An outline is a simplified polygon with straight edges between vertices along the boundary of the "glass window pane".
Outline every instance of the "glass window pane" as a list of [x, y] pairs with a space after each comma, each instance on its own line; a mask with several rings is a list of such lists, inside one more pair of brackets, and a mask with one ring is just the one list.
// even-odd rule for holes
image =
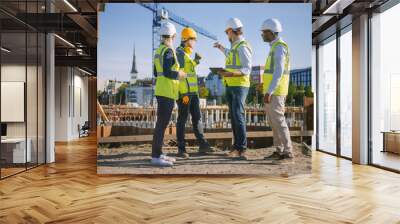
[[39, 32], [38, 39], [39, 37], [38, 44], [38, 164], [42, 164], [45, 163], [45, 61], [46, 57], [45, 50], [45, 34]]
[[[0, 177], [3, 178], [45, 162], [45, 60], [45, 35], [30, 27], [10, 16], [0, 12], [0, 30], [1, 58], [0, 62], [1, 70], [0, 82], [1, 80], [1, 122], [2, 126], [1, 131], [2, 138], [0, 148]], [[22, 15], [25, 13], [45, 13], [45, 0], [36, 0], [34, 1], [0, 1], [0, 7], [14, 14]]]
[[[372, 19], [372, 55], [371, 100], [371, 119], [372, 123], [371, 127], [372, 139], [372, 163], [393, 169], [400, 170], [400, 112], [399, 108], [400, 84], [400, 64], [398, 59], [398, 55], [400, 51], [400, 33], [393, 27], [398, 27], [398, 21], [400, 21], [400, 3], [392, 8], [380, 14], [375, 15]], [[382, 132], [388, 132], [385, 136]]]
[[319, 46], [318, 51], [318, 67], [319, 65], [318, 74], [318, 112], [318, 143], [319, 149], [327, 152], [336, 153], [336, 44], [335, 37], [332, 37], [332, 40]]
[[352, 156], [352, 34], [351, 30], [341, 35], [340, 40], [340, 67], [341, 71], [340, 76], [340, 108], [341, 130], [341, 145], [340, 149], [343, 156], [351, 158]]
[[37, 149], [37, 126], [38, 128], [37, 119], [37, 77], [38, 69], [37, 65], [38, 61], [38, 51], [37, 47], [38, 43], [38, 37], [36, 32], [27, 32], [27, 46], [28, 50], [27, 61], [27, 80], [26, 84], [27, 92], [26, 97], [27, 109], [27, 138], [28, 148], [31, 152], [30, 157], [27, 164], [28, 168], [33, 167], [37, 165], [37, 156], [38, 158]]
[[1, 34], [1, 47], [8, 50], [1, 50], [1, 114], [2, 134], [1, 144], [2, 178], [25, 170], [26, 161], [30, 159], [30, 151], [26, 149], [26, 131], [25, 108], [26, 74], [26, 32], [4, 33]]

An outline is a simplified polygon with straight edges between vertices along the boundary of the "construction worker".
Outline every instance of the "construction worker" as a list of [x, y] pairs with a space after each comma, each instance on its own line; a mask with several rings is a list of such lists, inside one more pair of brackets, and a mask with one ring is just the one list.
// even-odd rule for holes
[[181, 69], [187, 74], [187, 78], [179, 82], [179, 98], [177, 102], [178, 106], [177, 131], [178, 157], [189, 158], [189, 155], [185, 148], [185, 126], [189, 113], [191, 114], [193, 130], [199, 144], [199, 152], [204, 153], [213, 152], [213, 150], [205, 139], [203, 132], [203, 128], [201, 120], [201, 115], [198, 88], [198, 81], [195, 69], [200, 62], [201, 56], [195, 52], [195, 57], [193, 60], [191, 57], [197, 38], [196, 32], [191, 28], [187, 27], [182, 30], [181, 37], [181, 44], [176, 51], [179, 64]]
[[176, 35], [176, 31], [175, 27], [172, 23], [166, 22], [160, 26], [160, 33], [162, 40], [162, 42], [157, 50], [156, 50], [154, 58], [154, 75], [156, 76], [155, 95], [157, 99], [157, 120], [154, 132], [152, 146], [152, 155], [151, 164], [158, 166], [173, 166], [173, 162], [175, 162], [175, 158], [169, 157], [162, 153], [163, 140], [165, 131], [170, 121], [175, 102], [178, 98], [179, 86], [179, 80], [182, 80], [186, 78], [186, 73], [180, 69], [176, 54], [173, 45]]
[[226, 99], [228, 103], [234, 139], [234, 143], [228, 155], [231, 157], [243, 159], [247, 159], [246, 154], [247, 144], [245, 110], [245, 102], [248, 92], [250, 84], [250, 76], [252, 65], [252, 50], [249, 43], [245, 39], [243, 36], [243, 25], [239, 19], [235, 18], [230, 18], [227, 22], [225, 32], [231, 44], [231, 48], [227, 49], [217, 42], [214, 46], [222, 51], [226, 58], [225, 71], [220, 71], [219, 75], [223, 77], [224, 83], [226, 87]]
[[282, 24], [276, 19], [268, 19], [263, 22], [261, 29], [263, 41], [270, 43], [270, 51], [266, 60], [264, 72], [262, 79], [263, 80], [262, 85], [264, 95], [265, 110], [271, 127], [273, 132], [273, 140], [276, 151], [269, 156], [265, 157], [266, 160], [276, 160], [289, 159], [293, 158], [292, 148], [292, 144], [289, 131], [284, 114], [285, 110], [285, 102], [288, 92], [290, 64], [290, 55], [288, 45], [279, 37], [279, 33], [282, 32]]

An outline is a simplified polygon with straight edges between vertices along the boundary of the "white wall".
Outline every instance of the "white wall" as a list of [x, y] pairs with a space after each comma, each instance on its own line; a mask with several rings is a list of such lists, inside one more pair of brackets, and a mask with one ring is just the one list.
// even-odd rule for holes
[[88, 78], [82, 75], [85, 75], [75, 68], [69, 67], [56, 67], [55, 90], [55, 141], [68, 141], [79, 138], [78, 125], [83, 125], [85, 121], [88, 121]]
[[[4, 64], [1, 68], [1, 82], [22, 82], [27, 83], [27, 113], [28, 131], [33, 130], [36, 138], [37, 115], [36, 110], [36, 106], [42, 107], [42, 101], [40, 101], [41, 105], [37, 105], [38, 101], [36, 94], [36, 87], [37, 83], [36, 76], [36, 66], [28, 66], [17, 64]], [[25, 122], [7, 122], [8, 126], [7, 129], [7, 133], [9, 137], [25, 137]], [[28, 75], [28, 83], [25, 79], [26, 71]], [[3, 112], [10, 108], [2, 108]], [[28, 132], [28, 137], [30, 137], [30, 132]], [[6, 97], [5, 95], [1, 97]]]
[[[36, 66], [14, 63], [6, 63], [1, 65], [1, 82], [24, 82], [26, 85], [26, 108], [25, 106], [25, 101], [20, 112], [25, 113], [26, 111], [26, 120], [21, 122], [6, 122], [7, 126], [7, 138], [24, 138], [25, 134], [29, 140], [30, 146], [32, 153], [32, 161], [35, 162], [38, 157], [40, 163], [44, 163], [45, 155], [44, 157], [45, 143], [44, 137], [45, 135], [44, 125], [45, 127], [44, 102], [45, 94], [42, 68], [41, 66]], [[2, 107], [1, 109], [3, 113], [13, 113], [12, 108]], [[20, 94], [24, 94], [24, 90], [20, 90]], [[2, 98], [7, 97], [7, 95], [3, 95]]]
[[68, 121], [69, 117], [69, 113], [68, 109], [69, 105], [68, 100], [69, 102], [69, 83], [70, 85], [69, 69], [66, 67], [56, 67], [55, 70], [55, 114], [54, 112], [55, 120], [55, 141], [67, 141], [68, 139], [69, 128]]
[[[24, 65], [14, 64], [6, 64], [1, 66], [1, 81], [12, 81], [25, 82], [26, 68], [24, 63]], [[10, 122], [8, 123], [7, 124], [7, 137], [25, 137], [25, 122]], [[1, 110], [7, 110], [7, 108], [1, 108]]]
[[70, 104], [75, 106], [71, 109], [72, 113], [71, 126], [72, 128], [71, 133], [74, 139], [79, 137], [78, 127], [77, 129], [78, 124], [83, 125], [85, 121], [88, 121], [88, 78], [80, 75], [81, 74], [80, 72], [77, 76], [75, 72], [74, 79], [74, 84], [73, 82], [74, 87], [74, 91], [71, 93], [75, 96], [71, 96], [74, 101], [74, 102]]

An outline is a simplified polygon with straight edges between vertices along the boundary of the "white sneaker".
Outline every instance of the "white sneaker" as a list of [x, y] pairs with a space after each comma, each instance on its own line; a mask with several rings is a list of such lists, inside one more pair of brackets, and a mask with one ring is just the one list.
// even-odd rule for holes
[[170, 157], [165, 154], [161, 154], [160, 157], [160, 158], [170, 162], [176, 162], [176, 159], [172, 157]]
[[173, 163], [162, 158], [152, 158], [151, 160], [151, 164], [156, 166], [165, 167], [169, 167], [173, 166]]

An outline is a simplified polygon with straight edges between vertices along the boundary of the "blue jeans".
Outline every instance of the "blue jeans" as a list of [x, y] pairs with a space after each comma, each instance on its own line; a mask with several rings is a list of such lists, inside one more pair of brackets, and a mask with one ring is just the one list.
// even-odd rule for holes
[[178, 115], [176, 128], [177, 134], [178, 150], [182, 152], [186, 151], [185, 148], [185, 125], [190, 113], [192, 119], [193, 131], [200, 146], [208, 144], [204, 137], [203, 131], [203, 127], [201, 119], [201, 112], [200, 107], [199, 96], [195, 95], [189, 95], [189, 103], [184, 105], [181, 98], [177, 101], [178, 107]]
[[228, 103], [229, 111], [231, 118], [231, 124], [233, 132], [234, 140], [233, 148], [237, 150], [242, 151], [246, 150], [247, 146], [246, 126], [245, 109], [245, 102], [249, 89], [248, 87], [226, 87], [226, 99]]
[[153, 135], [152, 150], [152, 157], [155, 158], [159, 158], [162, 153], [162, 149], [165, 131], [170, 121], [175, 102], [173, 99], [168, 98], [160, 96], [156, 96], [157, 100], [157, 119], [156, 124]]

